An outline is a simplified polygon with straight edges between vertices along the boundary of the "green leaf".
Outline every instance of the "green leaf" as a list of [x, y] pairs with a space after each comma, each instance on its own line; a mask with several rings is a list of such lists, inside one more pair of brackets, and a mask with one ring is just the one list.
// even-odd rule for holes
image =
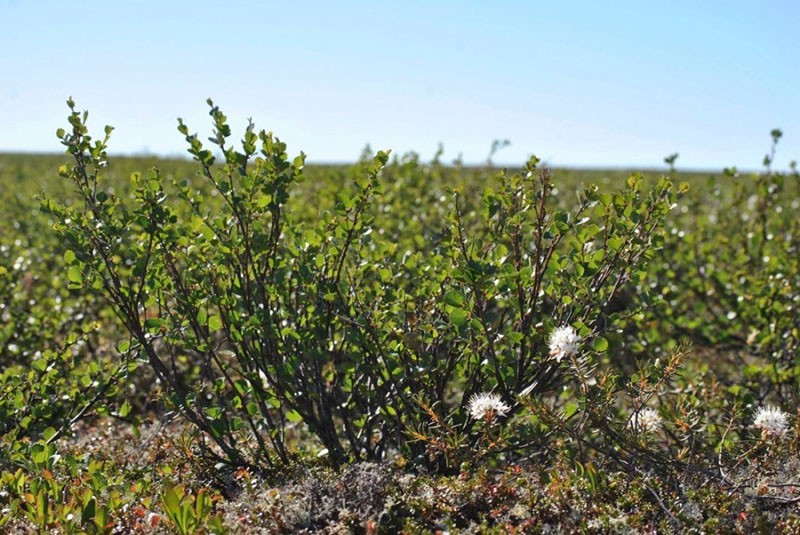
[[222, 318], [218, 315], [213, 315], [208, 318], [208, 326], [210, 331], [213, 332], [220, 330], [223, 326]]
[[619, 250], [623, 245], [625, 241], [623, 237], [617, 236], [611, 236], [607, 241], [607, 247], [611, 250], [615, 252]]
[[602, 353], [608, 350], [609, 344], [605, 338], [599, 336], [594, 339], [593, 344], [593, 349], [598, 352]]
[[38, 465], [42, 465], [46, 463], [49, 458], [50, 454], [48, 449], [41, 444], [36, 444], [31, 447], [31, 460]]
[[262, 195], [264, 194], [257, 196], [256, 204], [258, 208], [264, 208], [269, 205], [272, 201], [272, 197], [269, 195]]
[[452, 323], [458, 327], [465, 325], [468, 319], [468, 312], [461, 308], [453, 308], [449, 313], [449, 317]]
[[184, 491], [182, 486], [177, 485], [175, 486], [168, 486], [165, 490], [162, 498], [166, 511], [171, 515], [175, 515], [179, 512], [181, 499]]
[[461, 307], [464, 305], [465, 299], [463, 295], [459, 292], [455, 291], [449, 291], [445, 296], [445, 302], [450, 305], [456, 307]]
[[91, 491], [87, 491], [87, 495], [91, 497], [86, 501], [82, 511], [81, 518], [83, 523], [87, 523], [95, 518], [96, 514], [96, 499], [91, 495]]
[[570, 401], [565, 404], [563, 411], [564, 416], [563, 417], [565, 420], [568, 419], [576, 413], [578, 409], [578, 405], [575, 401]]
[[80, 267], [76, 265], [73, 265], [68, 268], [67, 275], [68, 280], [73, 283], [80, 284], [83, 280], [83, 276]]

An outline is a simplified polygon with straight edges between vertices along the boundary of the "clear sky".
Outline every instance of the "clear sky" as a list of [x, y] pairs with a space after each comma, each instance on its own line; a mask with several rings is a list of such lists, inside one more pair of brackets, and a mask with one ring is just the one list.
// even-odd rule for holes
[[54, 132], [66, 123], [66, 97], [73, 96], [79, 108], [90, 110], [89, 125], [99, 134], [106, 123], [116, 127], [110, 146], [113, 153], [185, 154], [185, 143], [176, 129], [177, 116], [205, 137], [211, 132], [205, 99], [211, 96], [231, 120], [237, 134], [250, 118], [288, 143], [292, 155], [302, 149], [316, 162], [354, 161], [366, 144], [400, 153], [413, 150], [430, 160], [440, 142], [445, 146], [444, 161], [484, 162], [494, 139], [509, 139], [512, 144], [495, 155], [495, 162], [521, 164], [532, 153], [559, 166], [662, 166], [664, 155], [679, 152], [678, 168], [758, 168], [768, 147], [771, 128], [784, 130], [775, 164], [781, 168], [800, 156], [800, 6], [798, 0], [546, 1], [380, 1], [296, 2], [246, 1], [60, 1], [0, 0], [0, 151], [62, 151]]

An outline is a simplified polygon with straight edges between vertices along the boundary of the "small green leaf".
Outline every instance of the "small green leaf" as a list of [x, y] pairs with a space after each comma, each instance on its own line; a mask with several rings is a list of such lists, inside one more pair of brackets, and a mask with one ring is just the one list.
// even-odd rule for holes
[[272, 197], [270, 195], [266, 195], [262, 194], [257, 196], [256, 205], [260, 208], [264, 208], [269, 205], [272, 201]]
[[67, 274], [68, 280], [73, 283], [79, 284], [83, 281], [83, 276], [80, 267], [76, 265], [73, 265], [69, 267]]
[[449, 312], [449, 316], [452, 323], [458, 327], [465, 325], [468, 319], [468, 312], [461, 308], [454, 308]]
[[449, 291], [445, 296], [445, 302], [450, 305], [456, 307], [462, 307], [465, 301], [464, 296], [460, 292], [454, 291]]
[[222, 320], [219, 315], [213, 315], [208, 318], [208, 327], [211, 332], [214, 332], [222, 329], [223, 324]]
[[33, 462], [40, 465], [46, 463], [49, 457], [49, 450], [40, 444], [35, 444], [31, 449], [31, 458]]
[[607, 241], [607, 247], [611, 250], [615, 252], [621, 248], [625, 241], [623, 237], [617, 236], [611, 236]]
[[604, 338], [599, 336], [593, 340], [593, 349], [596, 351], [601, 353], [607, 351], [609, 345], [608, 341]]

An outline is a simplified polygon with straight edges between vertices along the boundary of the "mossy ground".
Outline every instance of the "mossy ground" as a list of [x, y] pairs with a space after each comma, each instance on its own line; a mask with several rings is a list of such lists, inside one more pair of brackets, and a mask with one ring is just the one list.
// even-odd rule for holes
[[[61, 458], [99, 466], [109, 494], [122, 493], [108, 532], [167, 533], [176, 531], [161, 502], [165, 487], [178, 483], [185, 485], [188, 495], [202, 491], [212, 497], [213, 509], [208, 517], [229, 533], [760, 533], [800, 533], [800, 457], [793, 455], [762, 459], [737, 468], [735, 488], [711, 476], [687, 475], [669, 480], [659, 476], [579, 468], [557, 459], [544, 463], [523, 460], [497, 469], [463, 470], [452, 475], [431, 475], [401, 467], [395, 462], [350, 464], [337, 471], [327, 467], [323, 459], [300, 459], [295, 466], [280, 473], [260, 474], [207, 465], [195, 452], [190, 428], [176, 422], [152, 422], [137, 429], [116, 420], [101, 420], [79, 424], [73, 435], [58, 444]], [[56, 463], [45, 477], [61, 480], [65, 485], [86, 486], [86, 471], [77, 478], [71, 461]], [[37, 532], [37, 526], [20, 515], [4, 526], [4, 532]], [[61, 533], [63, 525], [52, 524], [52, 531]], [[7, 491], [0, 499], [0, 505], [9, 499]]]

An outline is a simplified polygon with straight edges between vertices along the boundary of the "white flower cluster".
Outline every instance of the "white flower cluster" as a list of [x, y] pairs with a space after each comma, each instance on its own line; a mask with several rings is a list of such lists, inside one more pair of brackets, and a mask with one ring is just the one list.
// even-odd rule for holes
[[477, 419], [484, 419], [490, 422], [494, 420], [499, 416], [505, 416], [511, 408], [502, 401], [499, 395], [488, 393], [481, 393], [473, 395], [468, 404], [468, 411], [472, 418]]
[[576, 355], [578, 350], [578, 344], [580, 339], [573, 327], [566, 325], [557, 328], [550, 334], [549, 343], [550, 355], [554, 357], [559, 362], [565, 357], [571, 357]]
[[771, 437], [782, 438], [786, 435], [788, 428], [788, 419], [786, 414], [779, 408], [772, 406], [758, 408], [753, 424], [754, 427], [760, 429], [764, 438]]
[[644, 408], [638, 412], [630, 422], [631, 427], [637, 432], [642, 433], [656, 433], [661, 427], [663, 422], [662, 419], [656, 410], [652, 408]]

